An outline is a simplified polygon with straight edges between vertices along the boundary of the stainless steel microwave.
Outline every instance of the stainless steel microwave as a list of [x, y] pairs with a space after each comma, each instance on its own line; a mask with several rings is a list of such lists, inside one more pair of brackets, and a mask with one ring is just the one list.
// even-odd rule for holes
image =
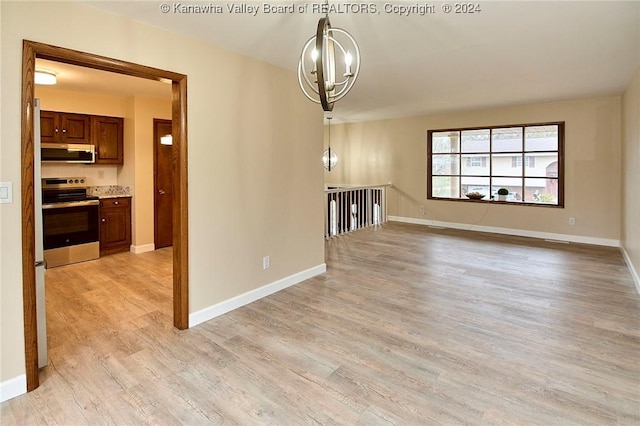
[[48, 143], [41, 143], [41, 161], [50, 163], [54, 162], [61, 163], [75, 163], [90, 164], [95, 162], [95, 146], [88, 144], [70, 144]]

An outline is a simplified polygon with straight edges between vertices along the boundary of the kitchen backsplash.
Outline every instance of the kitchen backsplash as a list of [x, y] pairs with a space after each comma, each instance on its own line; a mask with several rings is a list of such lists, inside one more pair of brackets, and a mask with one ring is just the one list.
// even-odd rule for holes
[[132, 186], [112, 185], [103, 185], [101, 186], [88, 186], [87, 191], [88, 195], [99, 196], [116, 196], [114, 195], [123, 196], [132, 196]]
[[41, 169], [43, 178], [62, 177], [74, 177], [78, 176], [87, 177], [87, 185], [95, 186], [116, 185], [118, 182], [117, 166], [111, 165], [104, 165], [64, 164], [59, 164], [43, 163]]

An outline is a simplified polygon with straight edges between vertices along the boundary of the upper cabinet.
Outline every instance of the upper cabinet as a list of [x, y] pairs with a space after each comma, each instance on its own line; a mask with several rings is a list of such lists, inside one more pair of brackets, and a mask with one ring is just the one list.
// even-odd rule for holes
[[41, 111], [41, 141], [44, 143], [67, 143], [90, 144], [90, 115], [47, 111]]
[[96, 152], [96, 164], [123, 164], [123, 133], [124, 119], [116, 117], [91, 116], [91, 124], [92, 142], [95, 146]]
[[124, 119], [119, 117], [112, 117], [49, 111], [40, 111], [40, 121], [41, 143], [91, 144], [95, 146], [95, 164], [123, 165], [123, 145]]

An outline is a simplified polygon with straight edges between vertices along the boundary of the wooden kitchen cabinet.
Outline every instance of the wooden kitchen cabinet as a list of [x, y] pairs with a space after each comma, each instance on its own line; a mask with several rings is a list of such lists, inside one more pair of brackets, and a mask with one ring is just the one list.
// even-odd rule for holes
[[124, 122], [123, 118], [116, 117], [96, 116], [91, 116], [91, 126], [92, 142], [95, 146], [96, 153], [95, 164], [123, 164], [123, 132]]
[[100, 256], [104, 255], [129, 251], [131, 243], [131, 197], [119, 197], [117, 198], [100, 199]]
[[90, 119], [90, 115], [70, 113], [47, 111], [41, 111], [40, 116], [41, 143], [91, 144]]

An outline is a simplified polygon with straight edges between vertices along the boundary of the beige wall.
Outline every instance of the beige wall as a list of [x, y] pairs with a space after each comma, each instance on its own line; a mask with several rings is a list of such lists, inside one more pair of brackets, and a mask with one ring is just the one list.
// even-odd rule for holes
[[[587, 100], [508, 107], [332, 126], [331, 133], [332, 147], [340, 157], [340, 163], [332, 173], [325, 172], [325, 183], [375, 184], [390, 182], [394, 185], [390, 193], [389, 214], [396, 216], [473, 225], [526, 230], [616, 240], [620, 240], [620, 207], [621, 203], [620, 176], [621, 155], [620, 150], [620, 96]], [[426, 136], [429, 129], [533, 123], [534, 122], [566, 121], [565, 166], [566, 171], [565, 192], [565, 208], [526, 207], [514, 205], [490, 205], [486, 203], [466, 203], [426, 199], [427, 162]], [[576, 218], [575, 227], [568, 224], [568, 217]], [[425, 206], [426, 215], [420, 215], [419, 206]]]
[[640, 288], [638, 277], [640, 273], [640, 68], [628, 86], [622, 98], [622, 187], [623, 194], [622, 200], [622, 245], [635, 272], [636, 285]]
[[[196, 311], [309, 268], [324, 264], [322, 197], [323, 175], [317, 161], [322, 151], [322, 114], [320, 108], [305, 99], [298, 88], [295, 72], [281, 69], [184, 37], [100, 11], [76, 2], [23, 2], [1, 1], [1, 70], [0, 81], [2, 90], [0, 144], [0, 181], [13, 181], [14, 203], [1, 205], [0, 328], [2, 343], [0, 350], [0, 382], [25, 374], [24, 357], [21, 266], [20, 143], [20, 100], [22, 40], [28, 39], [129, 61], [188, 75], [189, 248], [190, 312]], [[263, 272], [261, 259], [266, 255], [271, 255], [271, 268]], [[61, 30], [59, 23], [68, 21], [70, 15], [75, 22]], [[131, 105], [125, 104], [125, 114], [129, 114]]]
[[120, 117], [124, 116], [125, 109], [126, 97], [114, 95], [61, 90], [53, 86], [49, 86], [35, 85], [35, 97], [41, 99], [41, 109], [46, 110], [88, 114]]
[[126, 117], [127, 122], [133, 124], [132, 144], [125, 149], [125, 163], [118, 175], [119, 184], [132, 186], [134, 190], [132, 217], [133, 224], [132, 233], [132, 245], [138, 247], [154, 243], [154, 200], [153, 177], [153, 118], [171, 119], [171, 102], [164, 99], [136, 96], [130, 100], [133, 114]]

